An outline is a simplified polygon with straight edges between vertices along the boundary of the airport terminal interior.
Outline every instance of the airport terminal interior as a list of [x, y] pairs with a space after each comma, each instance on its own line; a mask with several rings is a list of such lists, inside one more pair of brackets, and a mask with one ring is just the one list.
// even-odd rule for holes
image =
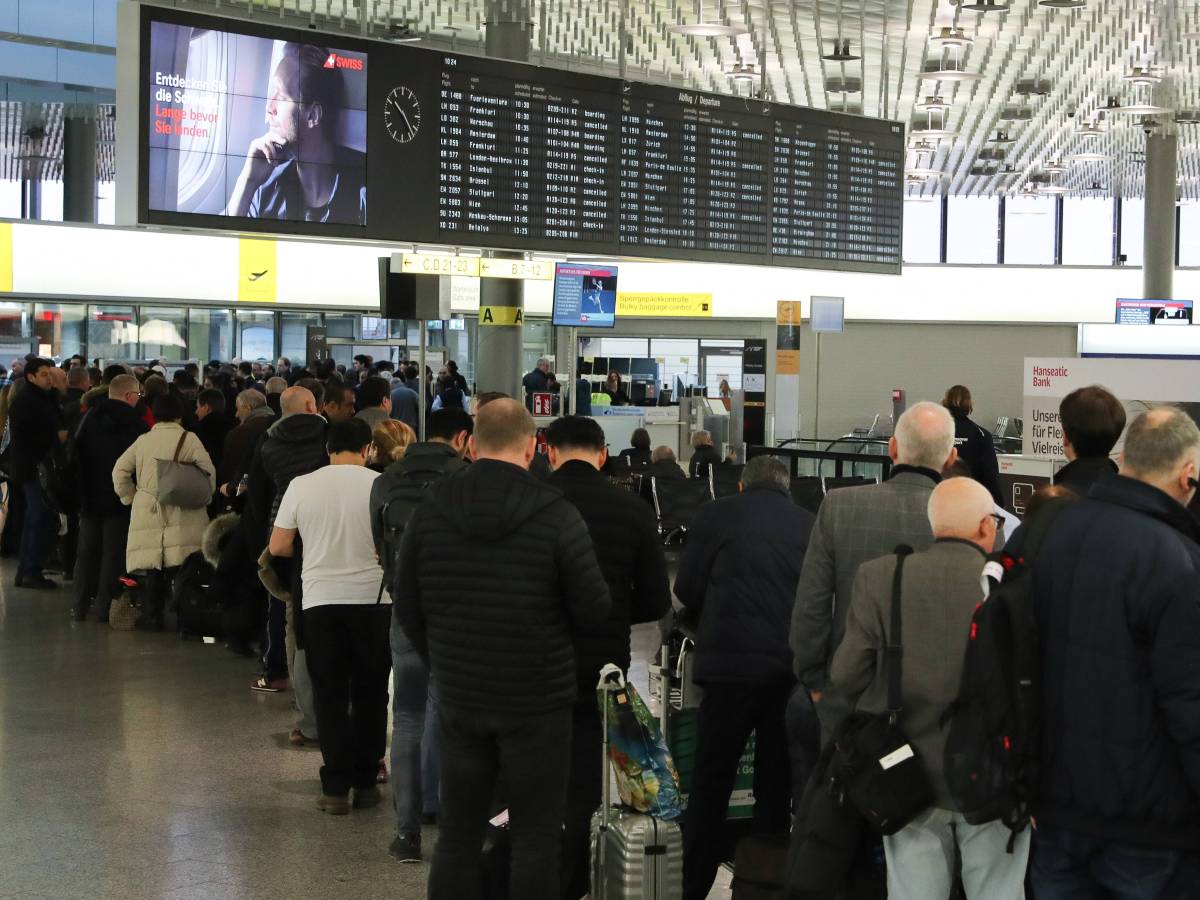
[[[0, 898], [607, 900], [1200, 898], [1200, 517], [1200, 28], [1193, 0], [0, 0]], [[1108, 580], [1050, 578], [1049, 555], [1065, 570], [1104, 571]], [[1063, 757], [1100, 760], [1065, 772]]]

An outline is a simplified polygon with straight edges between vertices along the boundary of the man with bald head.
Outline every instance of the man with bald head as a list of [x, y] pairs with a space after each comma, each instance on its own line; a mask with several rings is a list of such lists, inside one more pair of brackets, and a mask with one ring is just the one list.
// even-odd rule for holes
[[[981, 825], [968, 825], [951, 797], [943, 770], [946, 731], [940, 719], [957, 696], [974, 608], [984, 599], [983, 568], [996, 539], [997, 524], [989, 491], [971, 478], [955, 477], [938, 484], [927, 500], [927, 518], [934, 541], [931, 547], [908, 557], [903, 566], [901, 584], [902, 636], [902, 711], [899, 724], [925, 769], [934, 791], [934, 806], [884, 842], [888, 876], [888, 897], [894, 900], [921, 900], [949, 896], [954, 872], [955, 842], [962, 856], [962, 880], [969, 900], [1021, 900], [1030, 840], [1028, 828], [1016, 835], [1011, 854], [1007, 850], [1011, 832], [1000, 820]], [[856, 572], [844, 638], [834, 655], [830, 679], [853, 710], [877, 714], [887, 711], [887, 664], [893, 585], [898, 556], [891, 554], [865, 563]]]
[[953, 418], [942, 405], [926, 401], [915, 404], [898, 419], [888, 452], [894, 464], [887, 482], [832, 490], [821, 504], [803, 565], [791, 627], [791, 644], [795, 657], [796, 674], [813, 698], [825, 738], [829, 738], [849, 709], [837, 690], [828, 690], [828, 666], [842, 639], [855, 574], [864, 562], [890, 553], [900, 543], [922, 551], [934, 541], [926, 513], [930, 495], [941, 479], [940, 472], [956, 459]]
[[527, 472], [535, 451], [535, 421], [519, 402], [504, 397], [479, 409], [468, 445], [475, 462], [463, 473], [441, 480], [405, 528], [399, 552], [395, 615], [415, 650], [430, 667], [439, 702], [439, 753], [442, 789], [437, 843], [428, 887], [429, 900], [471, 900], [480, 896], [479, 859], [497, 785], [502, 785], [510, 819], [511, 850], [510, 897], [546, 898], [559, 896], [559, 847], [564, 818], [573, 705], [578, 697], [573, 632], [579, 626], [598, 626], [609, 616], [610, 598], [587, 528], [577, 509], [558, 491]]
[[[306, 387], [294, 386], [281, 391], [280, 400], [281, 418], [266, 431], [255, 450], [248, 474], [245, 533], [251, 542], [249, 550], [253, 559], [257, 559], [267, 544], [280, 502], [292, 480], [327, 465], [326, 438], [327, 422], [318, 412], [314, 395]], [[316, 721], [312, 711], [311, 690], [302, 656], [298, 665], [291, 612], [278, 599], [269, 600], [268, 643], [264, 672], [253, 679], [250, 689], [261, 692], [277, 692], [288, 688], [288, 674], [292, 675], [302, 718], [292, 735], [293, 743], [302, 744], [306, 738], [316, 740]]]
[[1186, 508], [1195, 493], [1200, 472], [1200, 430], [1184, 411], [1166, 406], [1140, 415], [1126, 431], [1119, 473], [1098, 480], [1081, 500], [1066, 507], [1053, 522], [1032, 565], [1032, 591], [1042, 665], [1042, 725], [1041, 784], [1034, 810], [1037, 825], [1032, 877], [1038, 900], [1100, 896], [1123, 898], [1193, 898], [1200, 895], [1195, 873], [1200, 836], [1200, 531]]

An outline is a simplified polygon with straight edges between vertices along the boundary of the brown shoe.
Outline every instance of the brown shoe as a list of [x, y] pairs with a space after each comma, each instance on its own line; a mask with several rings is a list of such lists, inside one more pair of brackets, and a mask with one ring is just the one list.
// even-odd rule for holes
[[318, 799], [316, 804], [318, 809], [323, 812], [333, 815], [347, 815], [350, 810], [350, 804], [348, 796], [342, 795], [328, 795], [322, 794]]
[[354, 789], [353, 807], [356, 809], [367, 809], [378, 805], [382, 799], [382, 794], [378, 786], [371, 786], [373, 787]]

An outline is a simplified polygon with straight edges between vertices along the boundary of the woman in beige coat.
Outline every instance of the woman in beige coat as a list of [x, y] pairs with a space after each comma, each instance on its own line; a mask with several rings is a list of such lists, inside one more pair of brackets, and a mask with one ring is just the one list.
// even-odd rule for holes
[[193, 463], [208, 476], [211, 490], [214, 485], [215, 467], [198, 437], [182, 428], [183, 409], [180, 401], [169, 393], [157, 397], [152, 410], [156, 423], [149, 432], [139, 437], [117, 461], [113, 473], [114, 488], [122, 503], [132, 506], [126, 553], [127, 571], [145, 571], [145, 601], [138, 627], [162, 631], [164, 607], [169, 583], [169, 571], [178, 567], [193, 553], [200, 549], [208, 520], [206, 508], [190, 509], [158, 503], [158, 460], [173, 459], [182, 435], [183, 441], [177, 460], [182, 463]]

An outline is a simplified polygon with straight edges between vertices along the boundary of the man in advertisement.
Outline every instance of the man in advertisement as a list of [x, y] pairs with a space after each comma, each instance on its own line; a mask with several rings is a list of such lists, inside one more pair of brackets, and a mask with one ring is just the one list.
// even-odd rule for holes
[[226, 213], [233, 216], [366, 225], [365, 154], [336, 142], [338, 116], [344, 103], [343, 67], [360, 66], [362, 62], [313, 45], [288, 43], [272, 77], [266, 108], [267, 132], [250, 142], [242, 170], [234, 186]]

